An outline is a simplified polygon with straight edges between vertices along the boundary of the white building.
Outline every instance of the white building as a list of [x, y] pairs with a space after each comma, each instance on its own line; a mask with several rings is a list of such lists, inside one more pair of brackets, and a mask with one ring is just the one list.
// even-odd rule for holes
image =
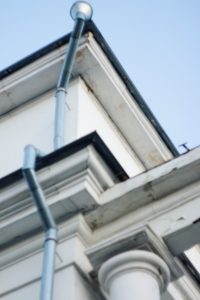
[[[66, 100], [65, 146], [55, 151], [53, 149], [53, 136], [55, 101], [55, 90], [70, 34], [65, 36], [3, 71], [0, 74], [0, 138], [1, 142], [0, 185], [0, 299], [5, 300], [34, 300], [39, 298], [43, 251], [44, 235], [38, 213], [22, 173], [23, 151], [26, 144], [32, 144], [46, 154], [37, 160], [36, 173], [59, 230], [59, 239], [56, 252], [56, 261], [54, 299], [59, 300], [99, 299], [126, 300], [132, 299], [193, 300], [200, 299], [198, 264], [198, 247], [200, 227], [198, 222], [200, 215], [200, 149], [198, 148], [180, 156], [119, 63], [94, 23], [88, 21], [80, 42]], [[190, 252], [184, 252], [193, 246]]]

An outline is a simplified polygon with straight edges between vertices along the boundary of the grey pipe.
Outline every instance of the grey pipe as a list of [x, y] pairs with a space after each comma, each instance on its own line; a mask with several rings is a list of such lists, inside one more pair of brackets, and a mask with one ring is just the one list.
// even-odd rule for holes
[[45, 197], [41, 187], [37, 179], [35, 171], [36, 162], [37, 158], [42, 155], [40, 151], [31, 145], [25, 146], [24, 155], [23, 174], [25, 178], [29, 188], [31, 194], [36, 204], [41, 221], [45, 230], [45, 245], [43, 262], [42, 279], [40, 294], [40, 300], [52, 300], [53, 294], [54, 273], [55, 265], [56, 248], [57, 240], [57, 228], [51, 212], [45, 200]]
[[58, 82], [56, 90], [56, 106], [55, 115], [54, 138], [54, 150], [58, 149], [64, 145], [65, 119], [65, 103], [67, 92], [68, 87], [77, 50], [79, 41], [82, 34], [85, 22], [92, 18], [92, 9], [90, 5], [86, 2], [81, 1], [79, 2], [75, 2], [71, 9], [71, 15], [75, 22], [74, 28], [71, 35], [68, 48], [66, 54]]
[[[42, 278], [40, 294], [40, 300], [52, 300], [53, 296], [54, 275], [57, 237], [57, 228], [51, 212], [45, 200], [45, 197], [42, 189], [37, 179], [35, 170], [37, 158], [43, 155], [42, 153], [32, 145], [25, 146], [23, 169], [23, 174], [29, 188], [31, 194], [36, 204], [41, 221], [45, 230], [45, 242], [43, 263]], [[69, 46], [58, 83], [56, 91], [56, 103], [55, 122], [54, 145], [56, 150], [64, 145], [65, 101], [67, 90], [76, 53], [79, 41], [86, 21], [90, 19], [92, 15], [92, 8], [87, 2], [76, 2], [71, 9], [71, 16], [76, 22], [70, 39]]]

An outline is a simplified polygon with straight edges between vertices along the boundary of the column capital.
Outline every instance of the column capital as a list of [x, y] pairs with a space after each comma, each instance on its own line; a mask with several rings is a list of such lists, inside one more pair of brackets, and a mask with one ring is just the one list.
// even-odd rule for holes
[[149, 276], [154, 278], [157, 282], [161, 293], [165, 290], [170, 280], [170, 272], [168, 267], [164, 261], [160, 257], [153, 253], [147, 251], [139, 250], [135, 250], [131, 251], [127, 251], [115, 256], [104, 262], [99, 271], [99, 281], [104, 291], [109, 294], [111, 283], [117, 278], [123, 275], [132, 273], [136, 273], [136, 272], [149, 274]]

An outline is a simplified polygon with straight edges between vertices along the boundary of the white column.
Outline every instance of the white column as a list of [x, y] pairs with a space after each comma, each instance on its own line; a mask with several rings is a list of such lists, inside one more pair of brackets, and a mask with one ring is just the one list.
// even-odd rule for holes
[[170, 278], [170, 273], [168, 267], [164, 261], [158, 256], [153, 253], [145, 251], [140, 250], [131, 251], [125, 252], [114, 257], [105, 262], [101, 267], [99, 273], [99, 281], [103, 291], [107, 295], [109, 300], [160, 300], [160, 295], [165, 289], [169, 282]]

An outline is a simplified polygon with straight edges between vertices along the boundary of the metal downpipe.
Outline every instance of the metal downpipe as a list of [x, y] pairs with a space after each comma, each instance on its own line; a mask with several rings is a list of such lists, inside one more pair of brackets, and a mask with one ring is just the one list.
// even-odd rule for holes
[[86, 2], [82, 1], [79, 1], [74, 3], [74, 4], [71, 8], [71, 16], [75, 21], [74, 28], [71, 35], [68, 48], [67, 49], [65, 58], [60, 75], [57, 86], [56, 91], [56, 106], [55, 115], [54, 136], [54, 150], [58, 149], [64, 145], [65, 121], [65, 103], [67, 92], [68, 87], [77, 50], [78, 46], [83, 30], [85, 24], [92, 16], [92, 9], [90, 5]]
[[42, 278], [40, 293], [40, 300], [52, 300], [53, 298], [54, 271], [55, 267], [56, 246], [57, 242], [57, 228], [51, 212], [47, 204], [46, 203], [44, 194], [40, 185], [37, 179], [35, 171], [36, 160], [41, 154], [36, 148], [31, 145], [25, 146], [24, 155], [23, 174], [25, 179], [27, 183], [31, 194], [37, 207], [40, 218], [42, 223], [45, 230], [45, 242], [43, 263]]
[[[45, 242], [43, 263], [42, 278], [40, 293], [40, 300], [53, 300], [54, 273], [56, 252], [57, 236], [57, 228], [51, 212], [45, 200], [45, 197], [42, 189], [37, 179], [35, 168], [37, 158], [43, 155], [38, 149], [31, 145], [25, 147], [24, 153], [23, 174], [38, 210], [39, 215], [45, 231]], [[54, 149], [56, 150], [64, 145], [65, 109], [65, 100], [71, 74], [79, 41], [82, 34], [85, 22], [91, 18], [92, 14], [92, 8], [87, 2], [81, 1], [79, 2], [75, 2], [71, 9], [71, 15], [75, 22], [74, 29], [71, 36], [68, 49], [57, 86], [56, 93], [55, 127], [54, 136]]]

